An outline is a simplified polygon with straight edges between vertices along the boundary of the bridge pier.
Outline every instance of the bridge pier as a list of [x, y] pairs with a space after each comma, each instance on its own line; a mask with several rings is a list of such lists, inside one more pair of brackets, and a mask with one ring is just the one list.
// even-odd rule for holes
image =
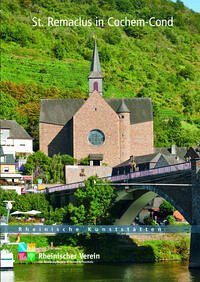
[[[198, 225], [200, 225], [200, 158], [192, 160], [192, 211], [192, 224], [194, 227]], [[199, 268], [200, 270], [200, 233], [196, 232], [192, 232], [191, 234], [190, 251], [189, 268]]]

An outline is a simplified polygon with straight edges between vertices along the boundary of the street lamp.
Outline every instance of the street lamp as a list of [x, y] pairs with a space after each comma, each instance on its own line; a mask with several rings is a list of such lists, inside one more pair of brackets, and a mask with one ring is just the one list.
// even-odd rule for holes
[[[4, 225], [8, 225], [9, 219], [10, 211], [12, 208], [12, 202], [15, 202], [13, 201], [7, 200], [3, 202], [7, 203], [6, 204], [7, 214], [6, 219], [6, 223], [1, 222], [3, 223], [0, 224]], [[4, 244], [8, 244], [9, 243], [9, 239], [8, 232], [7, 234], [5, 231], [4, 236], [0, 241], [0, 245]]]
[[12, 210], [12, 202], [16, 202], [15, 201], [7, 200], [8, 201], [3, 201], [7, 203], [6, 206], [7, 211], [6, 224], [8, 224], [10, 213], [11, 208]]

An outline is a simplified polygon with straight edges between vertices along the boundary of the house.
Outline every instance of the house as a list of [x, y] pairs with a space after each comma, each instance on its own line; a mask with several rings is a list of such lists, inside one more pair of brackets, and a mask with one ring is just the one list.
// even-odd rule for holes
[[143, 155], [139, 156], [132, 156], [124, 162], [114, 167], [113, 168], [112, 175], [126, 174], [135, 171], [147, 170], [166, 166], [171, 165], [182, 163], [186, 161], [186, 157], [187, 149], [185, 148], [176, 147], [175, 145], [170, 146], [172, 147], [166, 148], [155, 148], [155, 152], [152, 154]]
[[3, 148], [4, 154], [12, 155], [15, 157], [13, 158], [18, 158], [18, 169], [21, 170], [26, 161], [27, 156], [33, 153], [33, 138], [27, 133], [25, 129], [14, 120], [0, 120], [0, 144]]
[[2, 147], [1, 145], [0, 148], [0, 173], [15, 173], [15, 160], [13, 155], [11, 154], [4, 154]]
[[5, 154], [3, 151], [2, 146], [0, 146], [0, 188], [4, 189], [5, 190], [13, 190], [17, 192], [19, 194], [21, 194], [21, 189], [23, 185], [22, 175], [20, 173], [16, 172], [15, 165], [15, 159], [13, 155], [11, 154]]
[[88, 79], [89, 90], [87, 99], [45, 99], [41, 101], [39, 133], [40, 137], [40, 150], [49, 156], [56, 154], [68, 154], [78, 160], [78, 161], [89, 156], [91, 165], [98, 166], [104, 164], [110, 166], [114, 166], [128, 159], [132, 155], [137, 156], [147, 154], [151, 154], [154, 152], [153, 143], [153, 120], [151, 99], [147, 98], [113, 99], [104, 98], [103, 93], [103, 76], [100, 64], [98, 50], [95, 42], [90, 72]]

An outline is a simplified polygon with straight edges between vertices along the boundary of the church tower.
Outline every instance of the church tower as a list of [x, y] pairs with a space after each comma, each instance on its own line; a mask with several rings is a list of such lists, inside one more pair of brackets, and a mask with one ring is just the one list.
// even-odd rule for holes
[[122, 99], [121, 103], [117, 111], [117, 112], [119, 119], [119, 124], [120, 148], [120, 162], [123, 162], [130, 158], [130, 153], [130, 115], [130, 111], [127, 106], [124, 100]]
[[95, 42], [94, 47], [92, 60], [91, 64], [90, 73], [88, 77], [89, 83], [89, 95], [90, 95], [95, 91], [97, 91], [101, 96], [103, 91], [102, 87], [103, 81], [103, 77], [101, 69], [99, 57], [96, 41]]

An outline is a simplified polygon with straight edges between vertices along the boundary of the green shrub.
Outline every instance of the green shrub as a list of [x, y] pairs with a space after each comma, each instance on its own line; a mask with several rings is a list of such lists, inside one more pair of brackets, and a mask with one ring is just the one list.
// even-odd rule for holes
[[62, 42], [61, 41], [57, 41], [59, 42], [56, 42], [53, 48], [53, 52], [56, 58], [60, 60], [62, 60], [64, 58], [65, 54], [65, 49]]
[[160, 205], [160, 211], [163, 217], [165, 218], [169, 215], [173, 215], [173, 213], [175, 210], [175, 209], [169, 202], [165, 201]]
[[166, 218], [167, 222], [169, 225], [173, 225], [176, 221], [173, 215], [168, 215]]
[[148, 216], [146, 217], [145, 217], [143, 221], [145, 225], [158, 225], [158, 224], [152, 217]]
[[113, 44], [111, 45], [115, 45], [119, 43], [120, 43], [121, 39], [121, 31], [120, 33], [119, 28], [115, 28], [113, 27], [109, 29], [104, 33], [103, 37], [106, 43]]
[[82, 158], [80, 161], [80, 165], [87, 165], [85, 166], [90, 165], [90, 162], [89, 157], [84, 157], [86, 158]]

